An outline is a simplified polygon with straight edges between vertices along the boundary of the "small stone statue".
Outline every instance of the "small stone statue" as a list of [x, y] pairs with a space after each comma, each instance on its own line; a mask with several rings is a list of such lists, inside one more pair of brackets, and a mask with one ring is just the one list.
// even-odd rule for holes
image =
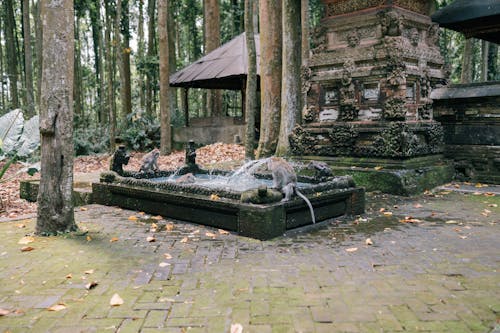
[[196, 151], [195, 144], [193, 140], [189, 140], [188, 144], [186, 148], [186, 155], [185, 157], [186, 165], [191, 167], [196, 166]]
[[130, 155], [126, 152], [125, 147], [124, 145], [120, 145], [116, 151], [115, 152], [111, 160], [111, 162], [110, 169], [120, 175], [123, 175], [124, 171], [123, 169], [123, 165], [127, 165], [130, 159]]
[[241, 202], [245, 203], [262, 204], [277, 202], [282, 201], [282, 193], [274, 189], [269, 189], [264, 185], [260, 185], [257, 189], [253, 189], [243, 192], [241, 196]]
[[327, 163], [320, 161], [311, 161], [307, 166], [307, 168], [314, 171], [315, 172], [314, 177], [315, 178], [321, 181], [323, 181], [327, 179], [328, 178], [333, 177], [333, 172], [329, 165]]

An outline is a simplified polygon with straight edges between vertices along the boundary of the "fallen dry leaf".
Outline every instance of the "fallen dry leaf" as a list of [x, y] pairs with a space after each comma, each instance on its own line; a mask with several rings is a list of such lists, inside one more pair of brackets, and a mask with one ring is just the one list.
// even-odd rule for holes
[[449, 220], [444, 223], [448, 224], [458, 224], [458, 222], [454, 220]]
[[80, 207], [80, 211], [86, 211], [89, 209], [85, 207]]
[[185, 237], [179, 242], [183, 243], [187, 243], [188, 242], [188, 238], [186, 237]]
[[228, 235], [231, 233], [227, 231], [222, 229], [218, 229], [218, 233], [222, 235]]
[[167, 260], [172, 259], [172, 255], [171, 255], [168, 253], [164, 253], [165, 260], [166, 258]]
[[215, 238], [217, 235], [214, 233], [210, 232], [206, 232], [205, 235], [205, 236]]
[[88, 290], [90, 290], [94, 288], [98, 285], [98, 282], [97, 281], [93, 281], [85, 285], [85, 288]]
[[21, 248], [21, 252], [26, 252], [33, 251], [34, 249], [34, 248], [30, 246], [26, 246]]
[[85, 271], [84, 270], [84, 274], [89, 274], [87, 275], [92, 274], [94, 273], [94, 269], [90, 269]]
[[128, 220], [130, 220], [134, 221], [139, 220], [137, 219], [139, 218], [134, 215], [130, 216], [129, 215]]
[[385, 208], [381, 208], [380, 207], [379, 212], [384, 212], [385, 210]]
[[151, 236], [149, 236], [146, 238], [147, 242], [155, 242], [156, 241], [155, 237]]
[[241, 324], [237, 323], [235, 324], [231, 324], [231, 329], [230, 333], [242, 333], [243, 331], [243, 326]]
[[118, 237], [114, 237], [110, 239], [110, 242], [116, 242], [120, 239]]
[[420, 208], [424, 207], [420, 204], [418, 203], [413, 206], [415, 208]]
[[63, 303], [58, 303], [60, 304], [56, 304], [46, 309], [49, 311], [52, 311], [57, 312], [63, 310], [67, 308], [65, 304]]
[[477, 188], [487, 187], [487, 185], [484, 185], [480, 183], [476, 183], [475, 186]]
[[422, 221], [418, 219], [416, 219], [410, 216], [406, 216], [405, 219], [400, 220], [401, 223], [421, 223]]
[[377, 166], [373, 168], [378, 171], [379, 170], [383, 169], [383, 167], [381, 166]]
[[163, 268], [171, 265], [171, 264], [166, 262], [162, 262], [159, 264], [160, 265], [158, 266]]
[[110, 301], [110, 305], [113, 306], [120, 306], [120, 305], [124, 304], [124, 301], [116, 292], [112, 297]]
[[67, 279], [71, 279], [72, 278], [72, 274], [70, 273], [68, 274], [67, 274], [65, 278]]
[[16, 227], [21, 229], [26, 227], [26, 225], [22, 223], [17, 224], [15, 225]]
[[31, 243], [35, 241], [35, 238], [31, 236], [24, 236], [26, 237], [22, 237], [18, 242], [18, 244], [25, 245]]
[[488, 208], [489, 207], [497, 208], [499, 206], [496, 204], [488, 204]]
[[0, 308], [0, 316], [5, 316], [9, 314], [11, 312], [8, 310]]
[[487, 192], [483, 194], [486, 196], [492, 197], [495, 196], [495, 193], [491, 192]]
[[87, 242], [89, 242], [93, 239], [91, 237], [87, 235], [86, 238]]
[[373, 241], [369, 238], [368, 237], [365, 241], [365, 244], [371, 246], [369, 245], [373, 245]]
[[210, 200], [215, 201], [221, 200], [220, 199], [220, 197], [216, 194], [211, 194], [210, 196]]
[[383, 212], [383, 215], [386, 216], [392, 216], [393, 214], [393, 213], [389, 211], [387, 211]]
[[151, 219], [155, 220], [159, 220], [158, 221], [163, 219], [163, 217], [159, 215], [157, 216], [156, 216], [151, 217]]
[[348, 248], [344, 251], [349, 252], [354, 252], [358, 250], [358, 248], [356, 247], [352, 247], [354, 248]]
[[173, 230], [174, 229], [174, 225], [173, 223], [169, 223], [165, 226], [167, 227], [165, 228], [167, 232], [169, 232]]

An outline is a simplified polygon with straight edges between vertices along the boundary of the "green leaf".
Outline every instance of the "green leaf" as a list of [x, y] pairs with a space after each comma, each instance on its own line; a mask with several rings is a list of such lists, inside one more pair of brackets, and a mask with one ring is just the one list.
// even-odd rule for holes
[[2, 149], [5, 154], [9, 154], [11, 152], [16, 149], [20, 137], [22, 133], [24, 122], [23, 114], [21, 109], [16, 109], [0, 117], [0, 140], [2, 140]]

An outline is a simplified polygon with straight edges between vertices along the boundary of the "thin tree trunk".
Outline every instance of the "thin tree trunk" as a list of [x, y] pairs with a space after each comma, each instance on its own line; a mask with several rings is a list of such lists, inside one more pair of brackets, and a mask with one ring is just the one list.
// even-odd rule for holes
[[300, 28], [300, 2], [293, 0], [283, 0], [283, 55], [281, 109], [281, 118], [279, 139], [275, 155], [282, 156], [288, 155], [290, 146], [289, 137], [294, 127], [300, 120], [300, 103], [301, 93], [300, 76], [301, 52], [300, 47], [301, 43]]
[[490, 43], [489, 49], [488, 66], [488, 80], [499, 80], [500, 78], [496, 75], [498, 75], [498, 45], [493, 43]]
[[96, 111], [97, 115], [96, 119], [97, 119], [99, 123], [103, 123], [106, 117], [105, 116], [103, 98], [103, 94], [104, 88], [103, 84], [102, 67], [102, 42], [101, 33], [102, 27], [100, 17], [100, 0], [95, 0], [96, 4], [95, 6], [90, 6], [89, 14], [90, 16], [92, 34], [93, 46], [94, 64], [96, 85], [97, 105]]
[[17, 69], [17, 51], [15, 37], [15, 20], [12, 0], [3, 0], [4, 5], [5, 35], [6, 48], [7, 66], [7, 74], [9, 78], [10, 100], [11, 107], [14, 109], [19, 107], [19, 99], [17, 87], [18, 78]]
[[[169, 56], [169, 76], [176, 72], [176, 64], [177, 60], [176, 55], [175, 32], [176, 26], [174, 20], [174, 10], [173, 3], [169, 1], [168, 23], [168, 44]], [[169, 100], [171, 113], [180, 112], [177, 106], [178, 90], [177, 88], [169, 87]], [[169, 83], [169, 77], [168, 80]]]
[[[5, 97], [4, 85], [2, 84], [0, 84], [0, 108], [6, 109], [7, 108], [5, 100], [6, 95]], [[0, 73], [4, 73], [4, 63], [3, 48], [2, 43], [0, 43]], [[0, 20], [0, 32], [3, 31], [4, 31], [3, 20]]]
[[488, 41], [482, 40], [481, 49], [482, 60], [481, 63], [481, 76], [480, 80], [484, 82], [488, 80], [488, 67], [489, 47], [490, 43]]
[[257, 1], [253, 1], [253, 24], [254, 34], [258, 34], [259, 32], [259, 2]]
[[473, 70], [472, 69], [472, 65], [473, 39], [469, 38], [465, 40], [464, 48], [462, 58], [461, 84], [462, 83], [471, 83], [472, 81]]
[[75, 26], [74, 30], [75, 36], [74, 63], [74, 83], [73, 87], [74, 103], [74, 111], [78, 118], [80, 116], [80, 120], [84, 120], [83, 107], [82, 103], [81, 82], [81, 72], [80, 67], [81, 59], [80, 34], [80, 19], [77, 15], [75, 18]]
[[35, 3], [35, 42], [36, 64], [37, 78], [36, 83], [37, 81], [36, 90], [36, 101], [37, 105], [40, 105], [41, 98], [42, 64], [42, 50], [43, 30], [43, 26], [41, 20], [41, 7], [40, 0]]
[[301, 47], [302, 55], [301, 53], [302, 66], [307, 66], [308, 61], [309, 57], [310, 47], [309, 42], [310, 38], [309, 33], [309, 0], [301, 0], [301, 25], [302, 29], [301, 34], [302, 32], [301, 39]]
[[160, 149], [161, 154], [165, 155], [171, 153], [171, 139], [169, 91], [170, 90], [169, 83], [170, 70], [169, 65], [169, 59], [168, 22], [168, 0], [158, 0], [158, 24], [159, 46], [159, 57], [160, 61], [159, 65], [160, 85], [160, 124], [161, 128]]
[[282, 13], [281, 0], [261, 0], [259, 5], [260, 27], [260, 45], [261, 53], [260, 62], [261, 102], [261, 123], [259, 145], [257, 153], [257, 158], [265, 157], [274, 154], [277, 145], [280, 125], [281, 109], [281, 88], [282, 66]]
[[[121, 3], [120, 19], [122, 30], [121, 32], [123, 36], [123, 44], [118, 51], [121, 52], [122, 68], [120, 82], [122, 103], [122, 110], [121, 114], [123, 122], [126, 122], [128, 115], [132, 112], [131, 99], [131, 79], [130, 56], [131, 49], [130, 48], [129, 13], [129, 0], [123, 0]], [[119, 2], [122, 0], [118, 0]]]
[[44, 25], [43, 55], [42, 88], [40, 116], [41, 150], [41, 174], [38, 197], [38, 209], [36, 229], [36, 234], [56, 234], [62, 232], [73, 231], [77, 229], [74, 218], [74, 208], [72, 199], [73, 189], [73, 106], [72, 90], [74, 69], [74, 16], [72, 0], [62, 0], [58, 2], [46, 0], [42, 0], [42, 21]]
[[[144, 44], [145, 46], [144, 39], [144, 0], [139, 0], [138, 15], [138, 39], [137, 58], [142, 61], [144, 58]], [[145, 105], [144, 77], [142, 73], [138, 72], [139, 99], [140, 110], [144, 109]]]
[[[152, 59], [154, 55], [155, 45], [155, 14], [156, 0], [148, 0], [148, 14], [149, 18], [148, 25], [148, 42], [147, 55], [148, 59]], [[152, 115], [154, 111], [153, 108], [153, 92], [154, 78], [148, 70], [149, 73], [146, 78], [146, 114]]]
[[255, 137], [255, 119], [257, 100], [257, 80], [256, 57], [256, 49], [254, 35], [253, 5], [251, 0], [245, 0], [245, 31], [248, 62], [248, 67], [246, 83], [245, 102], [246, 137], [245, 142], [245, 158], [250, 159], [254, 159], [255, 157], [254, 151]]
[[30, 117], [35, 115], [34, 95], [33, 88], [33, 72], [32, 59], [31, 36], [30, 11], [30, 7], [29, 0], [23, 0], [23, 29], [25, 57], [24, 59], [25, 63], [25, 75], [26, 97], [27, 104], [26, 106], [27, 112]]
[[[220, 46], [220, 17], [219, 0], [205, 0], [204, 12], [205, 22], [205, 53], [206, 55]], [[222, 112], [222, 96], [220, 90], [211, 90], [207, 92], [207, 111], [211, 116], [220, 117]]]
[[110, 147], [110, 151], [112, 154], [115, 150], [116, 128], [116, 115], [115, 92], [114, 86], [115, 78], [115, 63], [113, 54], [114, 54], [115, 47], [113, 47], [111, 37], [111, 33], [113, 25], [110, 4], [106, 3], [106, 24], [105, 37], [106, 51], [107, 75], [107, 109], [109, 116], [109, 125]]

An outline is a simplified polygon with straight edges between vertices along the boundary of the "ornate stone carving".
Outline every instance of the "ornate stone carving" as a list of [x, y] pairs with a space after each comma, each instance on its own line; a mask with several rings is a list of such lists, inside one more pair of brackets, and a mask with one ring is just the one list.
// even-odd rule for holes
[[346, 124], [337, 124], [328, 131], [328, 135], [331, 141], [333, 147], [335, 147], [336, 155], [340, 155], [349, 154], [352, 150], [355, 145], [357, 139], [359, 134], [352, 125]]
[[327, 46], [326, 29], [323, 25], [319, 25], [319, 26], [315, 28], [312, 35], [311, 50], [313, 54], [321, 53], [321, 52], [325, 51]]
[[417, 28], [412, 28], [409, 33], [409, 40], [411, 44], [411, 45], [415, 46], [419, 46], [418, 45], [420, 41], [420, 34]]
[[326, 4], [326, 16], [334, 16], [348, 13], [360, 10], [367, 8], [376, 7], [380, 6], [384, 4], [386, 0], [339, 0], [334, 3], [330, 3]]
[[427, 45], [431, 47], [435, 47], [438, 45], [439, 37], [439, 25], [437, 24], [431, 24], [428, 29], [427, 32], [427, 36], [426, 41]]
[[402, 33], [402, 19], [400, 15], [395, 11], [385, 11], [380, 13], [380, 20], [382, 31], [382, 36], [400, 36]]
[[301, 74], [302, 92], [303, 94], [307, 94], [309, 91], [311, 87], [311, 81], [312, 71], [310, 67], [306, 66], [301, 66]]
[[359, 45], [360, 43], [360, 35], [357, 29], [355, 29], [348, 32], [346, 38], [347, 36], [347, 42], [349, 47], [353, 48]]
[[297, 155], [315, 154], [316, 152], [315, 146], [318, 140], [298, 124], [293, 130], [291, 135], [289, 136], [289, 140], [292, 154]]
[[307, 123], [314, 122], [318, 117], [318, 110], [317, 106], [313, 105], [309, 105], [311, 106], [306, 106], [304, 107], [303, 116], [303, 120]]
[[400, 97], [391, 97], [386, 100], [383, 107], [382, 115], [383, 119], [393, 121], [400, 120], [404, 120], [406, 115], [405, 100]]
[[418, 140], [416, 136], [406, 123], [402, 122], [392, 122], [380, 135], [376, 137], [374, 141], [375, 155], [393, 157], [407, 157], [417, 155], [418, 151]]
[[432, 103], [425, 103], [427, 104], [420, 105], [418, 108], [418, 118], [422, 120], [431, 120], [432, 118]]
[[359, 107], [355, 98], [355, 86], [352, 80], [352, 74], [351, 74], [354, 69], [354, 62], [351, 60], [349, 60], [344, 63], [342, 73], [340, 93], [340, 107], [339, 120], [346, 121], [352, 121], [357, 119], [359, 111]]

